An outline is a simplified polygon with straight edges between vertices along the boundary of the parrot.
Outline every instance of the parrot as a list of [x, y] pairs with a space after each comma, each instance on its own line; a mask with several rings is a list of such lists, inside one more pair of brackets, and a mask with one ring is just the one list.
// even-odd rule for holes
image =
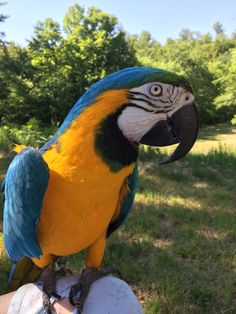
[[2, 188], [4, 195], [3, 237], [7, 256], [14, 262], [8, 284], [9, 292], [28, 282], [35, 282], [43, 271], [59, 257], [71, 255], [87, 249], [85, 260], [85, 269], [92, 269], [97, 272], [101, 266], [108, 237], [122, 225], [131, 210], [134, 201], [138, 179], [138, 153], [141, 144], [160, 147], [178, 144], [170, 156], [159, 164], [167, 164], [183, 157], [189, 152], [196, 141], [199, 127], [198, 114], [191, 85], [184, 77], [163, 69], [151, 67], [129, 67], [108, 75], [92, 85], [79, 99], [69, 112], [65, 119], [53, 137], [39, 149], [31, 147], [21, 147], [8, 168]]

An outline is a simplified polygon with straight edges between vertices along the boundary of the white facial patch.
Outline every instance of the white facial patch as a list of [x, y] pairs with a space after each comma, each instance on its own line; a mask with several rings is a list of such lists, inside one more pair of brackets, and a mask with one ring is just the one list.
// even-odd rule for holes
[[157, 122], [161, 120], [166, 120], [166, 114], [155, 114], [152, 112], [147, 112], [141, 109], [142, 108], [132, 107], [126, 107], [118, 118], [118, 125], [122, 132], [125, 137], [129, 140], [133, 142], [139, 142], [142, 138], [156, 123]]
[[192, 94], [179, 85], [179, 87], [168, 84], [156, 82], [152, 82], [130, 89], [129, 102], [130, 106], [128, 105], [122, 112], [118, 118], [117, 123], [123, 134], [127, 139], [133, 142], [139, 142], [148, 131], [160, 120], [167, 120], [167, 114], [174, 111], [187, 104], [193, 102], [194, 98]]
[[168, 84], [156, 82], [151, 82], [153, 83], [148, 83], [131, 89], [130, 92], [134, 94], [133, 98], [140, 98], [149, 99], [152, 103], [158, 107], [164, 108], [170, 106], [179, 106], [184, 105], [190, 103], [194, 101], [194, 96], [190, 92], [185, 90], [182, 86], [179, 87]]

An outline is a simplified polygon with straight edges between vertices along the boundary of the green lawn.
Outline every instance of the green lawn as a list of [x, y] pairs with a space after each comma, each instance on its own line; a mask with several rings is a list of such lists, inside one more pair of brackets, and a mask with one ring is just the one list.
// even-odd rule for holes
[[[115, 264], [120, 270], [124, 278], [133, 288], [145, 308], [145, 313], [150, 314], [166, 313], [191, 314], [236, 313], [236, 173], [236, 127], [220, 125], [203, 129], [200, 133], [199, 141], [195, 146], [192, 153], [182, 160], [170, 165], [159, 166], [158, 161], [162, 160], [170, 149], [165, 149], [161, 152], [153, 149], [142, 149], [140, 156], [140, 182], [138, 192], [133, 210], [125, 224], [115, 235], [110, 238], [105, 257], [104, 264]], [[0, 243], [0, 288], [3, 293], [9, 267]], [[69, 266], [75, 272], [82, 263], [81, 255], [69, 257]], [[5, 167], [0, 165], [0, 175]]]

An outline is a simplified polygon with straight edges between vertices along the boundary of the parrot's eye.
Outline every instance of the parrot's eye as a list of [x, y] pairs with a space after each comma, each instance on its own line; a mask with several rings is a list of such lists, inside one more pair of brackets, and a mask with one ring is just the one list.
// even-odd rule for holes
[[149, 90], [150, 94], [154, 95], [152, 96], [157, 96], [161, 95], [162, 91], [162, 87], [160, 85], [156, 84], [155, 84], [151, 86], [150, 86]]

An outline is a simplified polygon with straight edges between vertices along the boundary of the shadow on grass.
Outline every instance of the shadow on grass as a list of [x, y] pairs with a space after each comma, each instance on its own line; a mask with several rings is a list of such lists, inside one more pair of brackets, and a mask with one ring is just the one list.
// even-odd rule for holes
[[[104, 264], [115, 264], [120, 270], [124, 278], [133, 288], [145, 305], [145, 314], [191, 313], [192, 314], [235, 313], [236, 305], [236, 279], [235, 275], [236, 267], [235, 257], [236, 249], [236, 211], [235, 207], [236, 201], [235, 189], [236, 183], [236, 154], [220, 150], [211, 152], [207, 155], [190, 155], [182, 161], [164, 167], [158, 166], [158, 161], [165, 158], [158, 150], [148, 149], [144, 155], [141, 151], [140, 180], [139, 189], [134, 207], [129, 217], [123, 227], [109, 239], [105, 257]], [[78, 260], [82, 266], [83, 260], [79, 256], [72, 257], [74, 268]]]
[[120, 269], [124, 279], [128, 281], [135, 289], [137, 294], [142, 298], [144, 294], [144, 299], [147, 305], [145, 313], [150, 313], [154, 314], [161, 313], [221, 313], [225, 312], [234, 313], [233, 311], [236, 307], [235, 294], [235, 274], [232, 263], [233, 255], [234, 255], [232, 250], [235, 246], [230, 238], [220, 239], [207, 237], [199, 232], [191, 226], [180, 227], [172, 227], [172, 233], [168, 237], [168, 242], [166, 237], [151, 241], [147, 239], [141, 241], [140, 239], [145, 238], [145, 233], [138, 237], [127, 237], [127, 233], [132, 234], [127, 227], [119, 237], [115, 237], [109, 245], [106, 254], [105, 264], [115, 264]]
[[203, 140], [217, 140], [216, 137], [223, 134], [226, 135], [235, 135], [236, 133], [236, 127], [230, 124], [217, 124], [219, 125], [214, 125], [205, 127], [202, 129], [200, 129], [198, 139]]

